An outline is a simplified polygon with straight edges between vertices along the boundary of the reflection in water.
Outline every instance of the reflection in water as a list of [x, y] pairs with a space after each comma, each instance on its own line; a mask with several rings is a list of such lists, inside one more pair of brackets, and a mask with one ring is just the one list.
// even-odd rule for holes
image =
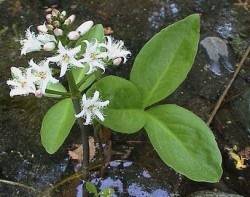
[[149, 16], [148, 19], [150, 25], [152, 29], [159, 29], [162, 25], [163, 27], [165, 20], [166, 22], [166, 17], [171, 16], [173, 16], [179, 12], [179, 11], [176, 4], [171, 2], [171, 3], [167, 0], [166, 2], [162, 1], [156, 1], [156, 5], [155, 8]]
[[[110, 162], [108, 168], [110, 169], [109, 176], [105, 178], [92, 178], [91, 182], [97, 186], [100, 191], [106, 188], [112, 188], [117, 192], [111, 197], [116, 197], [122, 195], [126, 195], [133, 197], [171, 197], [167, 190], [159, 188], [161, 186], [151, 186], [157, 181], [152, 178], [148, 171], [143, 169], [139, 170], [133, 162], [129, 161], [123, 162], [118, 160]], [[82, 197], [82, 188], [83, 184], [79, 184], [76, 189], [77, 191], [77, 197]], [[134, 177], [127, 177], [125, 176], [130, 173], [134, 175]], [[120, 174], [116, 172], [123, 172]], [[93, 173], [92, 177], [96, 175]]]
[[233, 30], [232, 23], [228, 22], [223, 23], [225, 24], [219, 25], [216, 29], [216, 30], [222, 37], [226, 39], [231, 38], [233, 37], [232, 30]]
[[208, 68], [214, 73], [219, 76], [229, 72], [234, 72], [234, 69], [232, 65], [229, 60], [229, 53], [227, 43], [223, 40], [217, 37], [207, 37], [200, 42], [201, 46], [205, 49], [205, 53], [207, 56], [209, 64]]

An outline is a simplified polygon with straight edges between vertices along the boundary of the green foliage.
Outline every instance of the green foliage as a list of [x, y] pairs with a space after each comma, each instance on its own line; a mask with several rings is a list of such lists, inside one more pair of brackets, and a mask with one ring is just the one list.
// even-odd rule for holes
[[98, 193], [96, 186], [92, 183], [90, 182], [86, 182], [86, 188], [88, 192], [93, 193], [95, 197], [111, 197], [115, 192], [113, 188], [106, 188], [102, 190]]
[[80, 83], [82, 80], [83, 79], [84, 79], [86, 71], [87, 71], [87, 67], [82, 67], [84, 68], [75, 68], [71, 69], [74, 79], [76, 84]]
[[98, 192], [96, 187], [93, 183], [89, 182], [87, 182], [85, 183], [87, 191], [94, 194], [96, 197], [98, 194]]
[[132, 133], [144, 127], [155, 149], [165, 163], [177, 171], [193, 180], [200, 181], [215, 182], [219, 180], [222, 173], [221, 163], [222, 158], [212, 132], [202, 120], [191, 112], [176, 105], [163, 105], [151, 107], [151, 105], [163, 99], [169, 95], [183, 82], [192, 66], [197, 51], [199, 39], [199, 15], [194, 14], [164, 29], [156, 35], [145, 45], [137, 56], [130, 75], [131, 82], [117, 77], [105, 77], [93, 85], [90, 91], [99, 90], [104, 100], [110, 100], [110, 105], [105, 111], [106, 116], [103, 125], [117, 131], [125, 133]]
[[[46, 89], [46, 90], [50, 90], [55, 91], [66, 93], [67, 91], [63, 85], [59, 82], [54, 84], [49, 84]], [[46, 97], [57, 98], [61, 97], [62, 96], [58, 94], [46, 93], [45, 95]]]
[[70, 131], [75, 122], [75, 112], [73, 104], [71, 99], [69, 97], [68, 99], [64, 99], [60, 101], [53, 106], [49, 109], [44, 117], [42, 124], [41, 131], [41, 140], [43, 145], [48, 153], [52, 154], [56, 152], [63, 143]]
[[[97, 72], [89, 76], [85, 75], [86, 68], [76, 68], [72, 69], [72, 73], [76, 87], [80, 92], [86, 91], [87, 97], [92, 96], [95, 91], [100, 91], [100, 100], [110, 100], [109, 106], [104, 109], [105, 119], [101, 124], [115, 131], [126, 133], [134, 133], [144, 127], [154, 148], [165, 163], [180, 173], [195, 181], [217, 182], [220, 178], [222, 171], [221, 164], [222, 160], [221, 155], [212, 132], [206, 124], [197, 116], [191, 112], [179, 106], [170, 104], [161, 105], [157, 105], [157, 103], [171, 94], [185, 79], [192, 66], [197, 51], [199, 39], [200, 19], [198, 14], [194, 14], [187, 17], [183, 20], [177, 22], [164, 29], [153, 37], [141, 50], [136, 59], [130, 74], [130, 80], [114, 76], [108, 76], [99, 79]], [[48, 152], [53, 153], [59, 148], [67, 136], [75, 121], [74, 108], [71, 99], [64, 99], [59, 102], [50, 109], [45, 116], [43, 121], [41, 133], [42, 137], [42, 142]], [[83, 54], [86, 46], [83, 40], [92, 41], [96, 39], [100, 42], [104, 42], [104, 33], [102, 25], [96, 25], [77, 41], [76, 46], [81, 45], [81, 51], [79, 55]], [[111, 196], [114, 191], [109, 188], [98, 192], [94, 184], [90, 183], [86, 183], [87, 190], [97, 196]], [[52, 87], [56, 90], [65, 92], [65, 88]]]
[[135, 61], [130, 75], [130, 79], [139, 89], [142, 94], [143, 102], [143, 106], [146, 107], [163, 99], [169, 95], [183, 82], [192, 66], [195, 56], [199, 40], [199, 15], [195, 14], [189, 16], [183, 20], [177, 22], [164, 29], [148, 41], [138, 54]]
[[113, 188], [106, 188], [102, 190], [99, 192], [99, 195], [102, 197], [111, 197], [114, 193], [115, 195], [115, 192]]
[[197, 116], [190, 111], [176, 105], [167, 104], [165, 105], [159, 105], [146, 111], [148, 116], [145, 127], [151, 142], [157, 152], [164, 162], [177, 171], [193, 180], [199, 181], [216, 182], [218, 181], [222, 173], [221, 164], [222, 160], [214, 136], [207, 125]]
[[145, 118], [144, 114], [142, 110], [141, 96], [136, 86], [129, 81], [125, 79], [119, 77], [113, 76], [108, 76], [101, 79], [93, 85], [86, 95], [92, 95], [95, 90], [99, 91], [101, 96], [102, 96], [101, 100], [110, 100], [110, 104], [104, 111], [105, 117], [105, 121], [101, 123], [107, 127], [119, 132], [130, 133], [136, 132], [143, 127], [145, 122]]

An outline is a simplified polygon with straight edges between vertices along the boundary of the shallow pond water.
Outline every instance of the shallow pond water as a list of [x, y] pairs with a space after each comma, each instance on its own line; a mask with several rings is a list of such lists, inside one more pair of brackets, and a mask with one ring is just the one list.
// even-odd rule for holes
[[[211, 36], [222, 40], [229, 50], [226, 57], [221, 61], [214, 62], [215, 68], [223, 68], [223, 61], [235, 67], [250, 42], [249, 12], [243, 7], [235, 4], [238, 0], [210, 0], [189, 0], [185, 1], [177, 0], [142, 0], [134, 1], [130, 0], [118, 1], [113, 0], [91, 1], [77, 0], [73, 1], [45, 0], [15, 0], [11, 1], [0, 1], [0, 10], [4, 13], [0, 17], [0, 58], [0, 103], [0, 179], [21, 183], [32, 187], [40, 191], [50, 190], [52, 196], [77, 196], [77, 186], [81, 187], [81, 181], [77, 178], [53, 190], [51, 184], [55, 184], [74, 174], [74, 165], [68, 158], [67, 151], [79, 137], [77, 126], [56, 154], [50, 156], [41, 145], [39, 131], [42, 118], [47, 109], [55, 102], [51, 99], [36, 99], [30, 96], [10, 98], [6, 81], [10, 76], [10, 67], [25, 65], [32, 56], [28, 53], [27, 57], [21, 57], [18, 40], [32, 23], [35, 26], [42, 24], [46, 6], [57, 5], [57, 9], [64, 9], [70, 14], [77, 14], [76, 24], [86, 20], [92, 20], [96, 23], [101, 23], [106, 27], [111, 27], [115, 38], [124, 40], [126, 46], [133, 53], [127, 64], [107, 72], [121, 76], [128, 77], [135, 56], [143, 45], [156, 33], [168, 25], [193, 13], [201, 13], [201, 40]], [[228, 155], [227, 149], [236, 145], [239, 153], [250, 146], [250, 124], [249, 120], [250, 110], [250, 71], [248, 58], [211, 125], [222, 153], [224, 173], [220, 182], [215, 184], [193, 182], [175, 172], [164, 164], [157, 155], [150, 144], [144, 131], [131, 135], [113, 133], [111, 138], [113, 143], [112, 149], [122, 153], [131, 150], [125, 161], [120, 162], [121, 156], [113, 154], [111, 158], [113, 162], [118, 160], [121, 164], [110, 163], [108, 168], [102, 179], [98, 179], [99, 186], [107, 185], [115, 188], [118, 196], [155, 196], [163, 196], [174, 195], [187, 196], [198, 191], [202, 192], [196, 196], [206, 196], [206, 192], [202, 193], [203, 189], [212, 192], [217, 191], [246, 196], [250, 196], [250, 174], [249, 169], [237, 170], [233, 161]], [[201, 45], [200, 46], [195, 63], [186, 80], [165, 102], [178, 104], [193, 111], [206, 121], [217, 100], [232, 76], [233, 69], [219, 74], [211, 71], [209, 56]], [[41, 193], [16, 185], [0, 182], [0, 196], [37, 196]], [[97, 181], [97, 175], [93, 173], [92, 182]], [[131, 162], [130, 166], [123, 167], [125, 162]]]

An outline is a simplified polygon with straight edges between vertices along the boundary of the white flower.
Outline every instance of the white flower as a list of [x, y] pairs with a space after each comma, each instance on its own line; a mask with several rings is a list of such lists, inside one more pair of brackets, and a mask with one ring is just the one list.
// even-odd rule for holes
[[10, 96], [12, 97], [16, 95], [27, 95], [30, 93], [34, 93], [35, 95], [36, 89], [35, 85], [33, 82], [31, 75], [31, 68], [25, 69], [25, 73], [20, 70], [20, 69], [15, 67], [11, 67], [11, 70], [13, 78], [12, 80], [8, 80], [7, 83], [10, 87], [11, 86]]
[[102, 51], [100, 45], [97, 40], [93, 43], [91, 43], [86, 40], [83, 42], [85, 42], [87, 46], [86, 45], [86, 50], [83, 56], [84, 58], [78, 61], [84, 62], [82, 63], [86, 63], [89, 65], [89, 69], [87, 73], [85, 74], [89, 74], [93, 72], [99, 68], [100, 68], [104, 71], [103, 72], [105, 71], [105, 67], [106, 65], [103, 60], [107, 57], [107, 53]]
[[60, 77], [64, 76], [66, 72], [69, 67], [75, 67], [73, 66], [79, 67], [83, 67], [83, 65], [80, 61], [76, 59], [76, 54], [81, 51], [81, 47], [80, 45], [77, 47], [72, 49], [68, 49], [64, 47], [60, 41], [59, 40], [58, 48], [58, 52], [59, 54], [53, 57], [51, 57], [47, 58], [48, 62], [57, 62], [57, 63], [61, 68]]
[[81, 37], [83, 35], [90, 30], [94, 23], [92, 22], [94, 21], [87, 21], [83, 23], [75, 30], [80, 33]]
[[34, 82], [38, 87], [36, 92], [38, 93], [36, 94], [40, 94], [44, 95], [45, 93], [46, 88], [48, 84], [54, 83], [58, 83], [60, 81], [52, 77], [52, 73], [50, 68], [49, 67], [49, 62], [47, 61], [42, 61], [37, 64], [31, 59], [29, 62], [30, 67], [31, 69], [32, 77]]
[[107, 42], [106, 40], [106, 44], [103, 44], [101, 45], [107, 49], [107, 55], [110, 60], [114, 60], [118, 58], [123, 58], [123, 59], [124, 64], [127, 60], [127, 56], [131, 54], [131, 52], [125, 49], [124, 44], [124, 42], [120, 40], [121, 41], [116, 41], [110, 36], [106, 36]]
[[45, 21], [43, 25], [41, 25], [37, 26], [37, 30], [43, 33], [47, 33], [48, 31], [48, 29], [46, 25], [45, 26]]
[[35, 33], [30, 31], [30, 29], [29, 27], [26, 31], [26, 39], [24, 39], [20, 41], [21, 45], [23, 45], [21, 51], [21, 55], [26, 55], [26, 53], [33, 52], [33, 51], [37, 51], [41, 50], [42, 43], [37, 38], [35, 34]]
[[74, 116], [77, 118], [83, 117], [85, 119], [85, 123], [83, 124], [87, 125], [91, 124], [93, 119], [94, 118], [96, 117], [102, 121], [104, 121], [104, 116], [101, 110], [106, 106], [109, 104], [109, 100], [103, 101], [102, 102], [99, 98], [99, 91], [95, 91], [93, 98], [89, 99], [87, 99], [85, 93], [82, 97], [82, 101], [81, 106], [82, 104], [82, 111], [78, 114]]
[[[21, 55], [25, 55], [30, 52], [42, 50], [41, 49], [44, 47], [42, 46], [50, 42], [57, 42], [54, 36], [49, 34], [44, 33], [40, 32], [36, 37], [35, 33], [30, 31], [30, 29], [29, 27], [26, 31], [26, 39], [24, 39], [20, 41], [21, 45], [23, 45], [21, 51]], [[48, 49], [46, 46], [45, 49]]]

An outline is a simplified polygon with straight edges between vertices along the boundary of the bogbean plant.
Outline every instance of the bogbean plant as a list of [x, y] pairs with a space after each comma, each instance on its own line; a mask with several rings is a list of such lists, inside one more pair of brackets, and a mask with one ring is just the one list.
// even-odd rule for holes
[[[76, 120], [81, 129], [85, 160], [88, 160], [88, 134], [85, 125], [91, 125], [96, 128], [100, 124], [117, 132], [131, 134], [144, 128], [154, 148], [165, 163], [178, 172], [195, 181], [217, 182], [220, 178], [222, 173], [221, 163], [222, 158], [213, 134], [204, 121], [190, 111], [174, 104], [156, 104], [172, 93], [183, 82], [192, 66], [198, 48], [199, 38], [200, 21], [198, 13], [191, 15], [167, 27], [151, 38], [137, 55], [128, 80], [117, 76], [105, 76], [105, 69], [111, 66], [126, 62], [131, 53], [125, 47], [123, 41], [119, 41], [110, 36], [105, 36], [102, 24], [93, 25], [93, 21], [87, 21], [74, 29], [75, 14], [66, 18], [66, 12], [53, 9], [46, 17], [46, 23], [37, 27], [38, 34], [31, 31], [31, 27], [27, 29], [25, 39], [21, 40], [21, 55], [36, 51], [46, 51], [47, 57], [39, 61], [32, 59], [28, 62], [28, 66], [21, 68], [11, 67], [12, 78], [6, 82], [11, 86], [10, 96], [34, 94], [37, 98], [46, 97], [54, 97], [58, 102], [48, 110], [44, 117], [41, 128], [41, 141], [47, 152], [52, 154], [57, 151], [67, 137]], [[83, 167], [88, 168], [88, 161], [83, 162]], [[64, 78], [64, 82], [59, 82]]]

